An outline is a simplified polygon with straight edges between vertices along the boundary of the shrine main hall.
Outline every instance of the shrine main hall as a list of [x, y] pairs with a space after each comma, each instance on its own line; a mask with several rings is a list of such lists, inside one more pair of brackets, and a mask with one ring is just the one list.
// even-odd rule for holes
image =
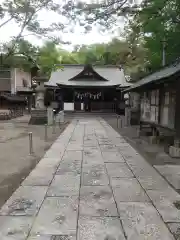
[[130, 83], [126, 80], [123, 69], [119, 66], [109, 65], [78, 65], [76, 64], [72, 65], [61, 65], [59, 69], [53, 72], [49, 80], [45, 85], [48, 91], [53, 91], [55, 95], [55, 99], [57, 102], [61, 100], [63, 107], [61, 107], [65, 110], [74, 111], [105, 111], [114, 112], [118, 103], [119, 108], [123, 108], [124, 104], [124, 95], [120, 92], [130, 86]]

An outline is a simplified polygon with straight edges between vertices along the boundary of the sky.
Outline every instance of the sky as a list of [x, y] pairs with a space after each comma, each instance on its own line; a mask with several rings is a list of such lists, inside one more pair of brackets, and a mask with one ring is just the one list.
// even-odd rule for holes
[[[76, 45], [87, 44], [87, 45], [99, 42], [100, 43], [107, 42], [111, 40], [114, 36], [118, 35], [113, 33], [108, 32], [104, 33], [105, 34], [99, 32], [97, 27], [94, 27], [92, 31], [89, 33], [85, 34], [83, 31], [83, 27], [77, 26], [73, 28], [73, 33], [69, 32], [65, 33], [57, 33], [56, 36], [60, 37], [65, 41], [69, 41], [72, 43], [69, 45], [63, 45], [63, 49], [64, 48], [70, 51], [72, 50], [74, 45]], [[4, 26], [3, 28], [0, 28], [0, 41], [3, 42], [10, 40], [12, 36], [16, 36], [18, 34], [19, 30], [19, 29], [16, 23], [12, 21]], [[53, 22], [61, 21], [64, 22], [65, 20], [64, 18], [54, 13], [43, 10], [44, 11], [41, 11], [38, 17], [42, 25], [47, 27], [48, 26]], [[41, 45], [43, 41], [33, 36], [29, 36], [25, 38], [30, 41], [32, 43], [36, 45]], [[24, 32], [25, 35], [29, 34], [27, 33], [29, 32]], [[120, 25], [123, 27], [123, 24]]]

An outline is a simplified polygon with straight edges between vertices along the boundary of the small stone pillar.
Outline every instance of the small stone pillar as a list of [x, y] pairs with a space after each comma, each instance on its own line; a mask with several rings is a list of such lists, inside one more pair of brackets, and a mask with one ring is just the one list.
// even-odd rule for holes
[[180, 143], [179, 139], [176, 139], [174, 142], [174, 146], [170, 146], [169, 149], [169, 155], [173, 158], [180, 158]]

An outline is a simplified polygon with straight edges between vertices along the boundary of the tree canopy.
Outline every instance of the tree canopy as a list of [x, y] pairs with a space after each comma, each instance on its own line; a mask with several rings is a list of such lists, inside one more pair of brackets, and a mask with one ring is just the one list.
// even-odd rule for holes
[[[9, 56], [4, 58], [4, 62], [9, 65], [18, 64], [24, 67], [29, 67], [36, 62], [44, 73], [49, 74], [56, 65], [63, 64], [84, 64], [88, 63], [95, 64], [112, 64], [121, 65], [124, 67], [126, 74], [130, 76], [132, 81], [135, 81], [147, 74], [156, 70], [162, 66], [162, 53], [164, 47], [166, 64], [169, 64], [180, 56], [180, 0], [144, 0], [140, 2], [131, 0], [106, 0], [99, 1], [95, 0], [88, 3], [84, 1], [70, 1], [59, 4], [52, 0], [15, 0], [5, 0], [0, 6], [0, 31], [9, 21], [14, 21], [20, 25], [20, 31], [4, 49], [4, 55]], [[62, 32], [69, 24], [71, 25], [78, 21], [80, 25], [84, 26], [85, 30], [90, 31], [96, 23], [107, 29], [117, 25], [121, 15], [127, 20], [123, 31], [119, 37], [113, 39], [107, 43], [99, 43], [88, 45], [75, 46], [72, 52], [66, 51], [59, 43], [53, 33], [57, 31]], [[57, 14], [64, 15], [68, 20], [66, 23], [56, 22], [47, 27], [42, 27], [38, 18], [38, 13], [43, 9], [51, 11]], [[25, 31], [38, 36], [44, 36], [49, 38], [42, 47], [34, 46], [23, 37]], [[13, 53], [13, 57], [18, 55], [19, 60], [13, 61], [9, 53]]]

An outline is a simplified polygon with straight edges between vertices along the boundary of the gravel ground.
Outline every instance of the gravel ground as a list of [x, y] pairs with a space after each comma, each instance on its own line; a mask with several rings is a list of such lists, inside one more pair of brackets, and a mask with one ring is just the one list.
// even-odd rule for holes
[[[61, 126], [60, 129], [58, 124], [55, 129], [55, 134], [53, 134], [53, 129], [49, 125], [48, 130], [48, 139], [46, 143], [44, 138], [45, 134], [45, 130], [44, 126], [28, 125], [29, 117], [28, 115], [22, 117], [8, 121], [1, 121], [0, 124], [0, 167], [0, 208], [4, 203], [12, 194], [20, 184], [23, 179], [29, 174], [52, 144], [66, 127], [67, 123]], [[33, 148], [34, 154], [30, 156], [29, 153], [29, 138], [28, 133], [32, 131], [33, 139]]]

